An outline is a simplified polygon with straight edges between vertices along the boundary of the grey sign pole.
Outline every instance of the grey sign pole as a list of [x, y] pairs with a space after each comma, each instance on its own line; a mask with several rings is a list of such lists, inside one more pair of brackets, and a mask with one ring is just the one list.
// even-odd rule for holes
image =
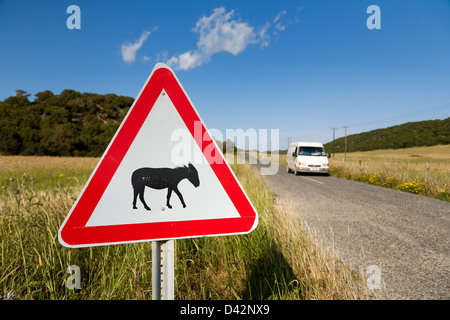
[[174, 300], [174, 240], [166, 240], [162, 241], [153, 241], [152, 244], [152, 300]]

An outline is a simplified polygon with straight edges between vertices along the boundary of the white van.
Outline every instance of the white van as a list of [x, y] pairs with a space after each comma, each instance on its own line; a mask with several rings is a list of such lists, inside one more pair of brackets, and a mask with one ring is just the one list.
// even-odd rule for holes
[[287, 153], [287, 171], [288, 173], [293, 171], [296, 175], [300, 172], [322, 173], [329, 174], [329, 163], [328, 159], [331, 155], [330, 154], [326, 155], [325, 152], [324, 147], [321, 143], [315, 142], [294, 142], [289, 145]]

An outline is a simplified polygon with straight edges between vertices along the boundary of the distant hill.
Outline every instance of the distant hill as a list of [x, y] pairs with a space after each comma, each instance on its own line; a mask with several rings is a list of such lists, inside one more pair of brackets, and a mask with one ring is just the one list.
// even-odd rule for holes
[[[379, 149], [395, 149], [422, 146], [430, 146], [442, 144], [450, 144], [450, 117], [443, 120], [432, 120], [416, 122], [410, 122], [403, 124], [382, 129], [375, 130], [347, 136], [347, 152], [360, 151], [367, 151]], [[345, 137], [334, 140], [334, 152], [345, 152]], [[333, 152], [332, 141], [324, 145], [328, 153]]]
[[[58, 95], [49, 91], [37, 92], [35, 101], [30, 101], [30, 94], [22, 90], [17, 90], [15, 95], [0, 102], [0, 154], [7, 155], [39, 155], [62, 156], [101, 156], [133, 103], [134, 99], [129, 97], [110, 94], [81, 93], [67, 88]], [[216, 141], [222, 152], [236, 152], [237, 149], [232, 141], [228, 140], [224, 142]]]
[[29, 100], [30, 93], [17, 89], [16, 95], [0, 101], [0, 154], [11, 155], [41, 155], [64, 156], [99, 156], [103, 153], [134, 100], [133, 98], [111, 94], [102, 95], [93, 93], [82, 93], [68, 89], [63, 91], [58, 95], [48, 91], [38, 92], [34, 101]]
[[[101, 156], [134, 101], [132, 97], [120, 96], [109, 94], [81, 93], [74, 90], [66, 89], [58, 95], [49, 91], [37, 92], [35, 101], [29, 101], [30, 94], [21, 90], [17, 90], [15, 95], [0, 102], [0, 154], [9, 155], [41, 155], [64, 156]], [[383, 129], [351, 135], [347, 137], [348, 144], [347, 151], [365, 151], [390, 148], [402, 148], [418, 146], [428, 146], [442, 144], [450, 144], [450, 118], [443, 120], [434, 120], [408, 123]], [[334, 141], [334, 152], [344, 152], [344, 138], [340, 138]], [[327, 152], [332, 152], [332, 142], [325, 144]], [[224, 150], [225, 146], [236, 149], [230, 140], [224, 146], [220, 145]]]

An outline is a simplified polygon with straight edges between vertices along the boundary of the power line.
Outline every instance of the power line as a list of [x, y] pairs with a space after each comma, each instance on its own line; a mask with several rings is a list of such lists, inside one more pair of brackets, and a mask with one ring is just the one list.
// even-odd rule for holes
[[[358, 127], [365, 126], [378, 123], [380, 122], [384, 122], [397, 119], [420, 114], [434, 114], [449, 111], [447, 115], [443, 116], [444, 118], [450, 117], [450, 102], [445, 104], [441, 105], [416, 111], [392, 116], [365, 122], [349, 124], [347, 127]], [[308, 132], [301, 135], [302, 139], [306, 138], [304, 137], [316, 136], [320, 134], [325, 134], [326, 130], [319, 130], [312, 132]], [[340, 128], [339, 127], [330, 128], [333, 130], [333, 142], [335, 139], [335, 130]], [[290, 137], [287, 139], [291, 140], [294, 138], [298, 138], [299, 136], [295, 137]], [[410, 122], [412, 121], [404, 121], [401, 123]], [[334, 149], [333, 151], [333, 157], [334, 155]]]
[[[350, 126], [355, 127], [363, 126], [376, 123], [381, 122], [397, 119], [420, 114], [424, 114], [424, 110], [426, 114], [427, 114], [445, 111], [448, 110], [450, 111], [450, 102], [446, 104], [416, 111], [408, 113], [401, 114], [384, 118], [379, 119], [365, 122], [361, 123], [355, 123], [350, 125]], [[448, 116], [450, 116], [450, 112], [449, 112]]]

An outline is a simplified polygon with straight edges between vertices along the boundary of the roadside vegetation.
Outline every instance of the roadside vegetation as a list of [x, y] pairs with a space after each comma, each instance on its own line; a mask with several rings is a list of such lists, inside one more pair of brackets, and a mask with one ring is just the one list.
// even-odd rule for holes
[[[0, 103], [0, 155], [29, 155], [71, 157], [97, 157], [101, 156], [133, 103], [134, 98], [109, 94], [82, 93], [74, 90], [66, 89], [59, 94], [55, 94], [48, 90], [36, 93], [33, 100], [31, 94], [21, 90], [16, 90], [16, 95], [7, 98]], [[223, 143], [218, 140], [218, 145], [224, 149], [233, 150], [234, 144], [230, 141]]]
[[11, 155], [38, 155], [61, 156], [90, 156], [99, 157], [105, 149], [134, 101], [133, 98], [111, 94], [104, 95], [92, 93], [81, 93], [74, 90], [65, 89], [59, 95], [47, 90], [36, 93], [33, 101], [30, 94], [22, 90], [16, 90], [16, 94], [0, 102], [0, 154]]
[[[337, 153], [330, 160], [330, 175], [341, 178], [358, 181], [370, 184], [426, 196], [450, 202], [450, 145], [439, 145], [428, 147], [419, 147], [400, 149], [392, 149], [368, 151], [364, 152]], [[286, 154], [279, 154], [279, 163], [286, 166]]]
[[450, 145], [440, 145], [429, 147], [418, 147], [402, 149], [395, 149], [348, 153], [346, 157], [344, 153], [336, 153], [334, 158], [332, 158], [331, 175], [357, 181], [426, 196], [450, 202]]
[[[66, 248], [59, 244], [56, 233], [97, 162], [99, 158], [69, 158], [0, 156], [0, 237], [1, 241], [0, 272], [0, 299], [151, 299], [151, 243], [142, 243], [73, 249]], [[175, 289], [176, 299], [365, 299], [369, 297], [363, 280], [337, 258], [332, 251], [323, 249], [319, 241], [298, 218], [298, 214], [286, 204], [275, 203], [273, 195], [259, 175], [249, 165], [231, 165], [259, 214], [259, 224], [255, 231], [246, 235], [185, 239], [176, 241]], [[79, 266], [81, 273], [81, 289], [68, 289], [65, 284], [70, 275], [66, 271], [70, 265]]]

